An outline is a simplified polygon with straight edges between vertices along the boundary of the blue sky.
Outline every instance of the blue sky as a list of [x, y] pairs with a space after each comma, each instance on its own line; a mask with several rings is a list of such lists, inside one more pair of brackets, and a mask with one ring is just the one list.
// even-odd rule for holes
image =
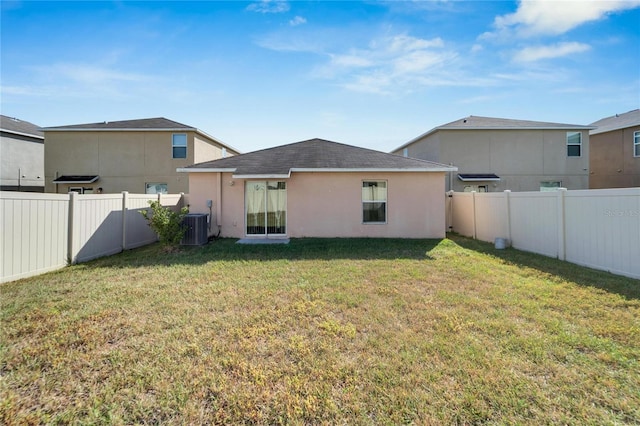
[[244, 152], [317, 137], [388, 152], [436, 126], [470, 115], [583, 124], [640, 107], [640, 0], [572, 1], [376, 1], [138, 2], [19, 2], [1, 1], [1, 112], [45, 127], [163, 116], [198, 128]]

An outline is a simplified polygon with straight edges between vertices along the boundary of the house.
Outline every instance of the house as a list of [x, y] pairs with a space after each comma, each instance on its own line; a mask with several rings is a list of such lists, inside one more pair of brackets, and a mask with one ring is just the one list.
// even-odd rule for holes
[[0, 190], [5, 191], [44, 192], [44, 135], [38, 126], [29, 122], [6, 116], [0, 114]]
[[517, 191], [541, 191], [564, 187], [570, 189], [587, 189], [589, 176], [589, 131], [595, 127], [588, 126], [473, 116], [469, 116], [437, 127], [413, 139], [394, 150], [396, 154], [453, 165], [458, 168], [458, 172], [449, 174], [446, 190], [488, 192], [508, 190]]
[[595, 189], [606, 188], [640, 187], [640, 110], [636, 109], [623, 114], [619, 114], [599, 120], [590, 125], [596, 128], [590, 131], [590, 165], [589, 188]]
[[238, 154], [237, 150], [196, 128], [164, 118], [144, 119], [95, 123], [44, 128], [45, 146], [45, 192], [64, 193], [74, 191], [82, 193], [103, 192], [109, 193], [127, 191], [134, 193], [172, 193], [189, 192], [189, 183], [185, 176], [176, 172], [176, 168], [196, 163]]
[[188, 174], [190, 188], [189, 201], [191, 212], [212, 214], [210, 234], [220, 232], [220, 236], [233, 238], [336, 237], [368, 237], [443, 238], [445, 234], [445, 174], [456, 168], [423, 160], [409, 158], [319, 139], [313, 139], [185, 167], [177, 170]]

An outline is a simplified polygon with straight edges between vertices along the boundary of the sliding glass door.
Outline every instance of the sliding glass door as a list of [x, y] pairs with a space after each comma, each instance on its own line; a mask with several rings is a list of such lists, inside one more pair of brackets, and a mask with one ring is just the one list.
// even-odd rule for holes
[[250, 181], [245, 183], [246, 232], [247, 235], [286, 235], [286, 207], [287, 201], [286, 186], [286, 182], [280, 181]]

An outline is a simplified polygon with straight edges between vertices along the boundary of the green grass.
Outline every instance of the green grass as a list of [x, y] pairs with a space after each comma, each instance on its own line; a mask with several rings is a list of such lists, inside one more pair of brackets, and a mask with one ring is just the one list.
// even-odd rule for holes
[[451, 235], [447, 240], [292, 240], [291, 245], [247, 246], [221, 239], [204, 247], [186, 247], [175, 253], [165, 253], [155, 245], [0, 286], [0, 424], [217, 424], [479, 424], [639, 424], [640, 416], [640, 282], [511, 249], [496, 251], [491, 245]]

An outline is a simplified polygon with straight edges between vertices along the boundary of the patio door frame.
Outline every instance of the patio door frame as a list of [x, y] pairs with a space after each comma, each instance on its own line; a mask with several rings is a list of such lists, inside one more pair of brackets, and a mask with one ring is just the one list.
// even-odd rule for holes
[[[276, 213], [269, 211], [269, 200], [268, 196], [269, 190], [269, 184], [274, 184], [284, 183], [285, 187], [285, 197], [286, 195], [286, 188], [287, 180], [259, 180], [251, 181], [245, 181], [244, 196], [244, 202], [245, 206], [244, 211], [244, 232], [247, 237], [268, 237], [272, 236], [277, 237], [282, 237], [286, 236], [287, 224], [288, 219], [287, 214], [288, 207], [287, 209], [288, 198], [285, 199], [284, 208], [285, 217], [284, 220], [284, 225], [285, 233], [269, 233], [269, 213]], [[263, 184], [265, 189], [263, 201], [264, 205], [264, 233], [249, 233], [249, 222], [248, 217], [249, 211], [249, 207], [247, 199], [248, 189], [250, 185], [255, 185]]]

